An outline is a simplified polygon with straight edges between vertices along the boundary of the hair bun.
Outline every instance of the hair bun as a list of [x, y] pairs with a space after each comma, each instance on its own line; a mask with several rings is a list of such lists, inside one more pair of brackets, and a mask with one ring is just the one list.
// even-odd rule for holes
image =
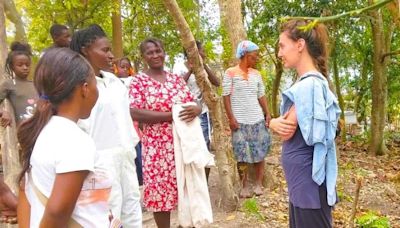
[[29, 44], [20, 42], [19, 41], [15, 41], [11, 43], [10, 47], [11, 51], [16, 51], [25, 52], [29, 54], [27, 55], [32, 55], [31, 46]]

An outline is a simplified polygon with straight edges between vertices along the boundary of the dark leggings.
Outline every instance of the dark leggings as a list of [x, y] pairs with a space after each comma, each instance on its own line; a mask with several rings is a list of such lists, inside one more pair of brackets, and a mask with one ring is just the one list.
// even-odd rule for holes
[[323, 185], [319, 187], [319, 194], [321, 205], [321, 209], [304, 209], [296, 207], [290, 202], [289, 209], [289, 228], [332, 228], [332, 216], [331, 212], [333, 208], [327, 204], [327, 194], [326, 187], [327, 186]]

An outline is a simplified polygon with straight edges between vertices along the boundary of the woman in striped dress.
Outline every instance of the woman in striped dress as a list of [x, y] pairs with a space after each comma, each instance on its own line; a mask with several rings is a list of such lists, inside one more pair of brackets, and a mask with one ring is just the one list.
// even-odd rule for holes
[[223, 99], [232, 135], [232, 141], [234, 154], [237, 161], [238, 170], [242, 186], [240, 193], [240, 197], [247, 198], [252, 196], [247, 180], [248, 163], [254, 164], [256, 173], [256, 182], [253, 191], [255, 195], [263, 195], [262, 184], [264, 169], [264, 160], [270, 148], [271, 142], [270, 135], [268, 129], [270, 115], [265, 95], [265, 88], [260, 73], [254, 69], [258, 59], [258, 46], [250, 41], [243, 41], [239, 43], [236, 53], [236, 57], [240, 60], [239, 64], [226, 70], [223, 80]]

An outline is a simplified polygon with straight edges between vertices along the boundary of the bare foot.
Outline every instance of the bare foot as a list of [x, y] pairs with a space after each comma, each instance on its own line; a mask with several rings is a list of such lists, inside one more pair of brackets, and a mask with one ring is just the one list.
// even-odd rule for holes
[[241, 189], [239, 196], [241, 198], [248, 198], [252, 197], [252, 196], [248, 188], [249, 187], [245, 187]]
[[264, 194], [263, 193], [262, 186], [260, 185], [256, 185], [254, 189], [254, 193], [256, 196], [260, 196]]

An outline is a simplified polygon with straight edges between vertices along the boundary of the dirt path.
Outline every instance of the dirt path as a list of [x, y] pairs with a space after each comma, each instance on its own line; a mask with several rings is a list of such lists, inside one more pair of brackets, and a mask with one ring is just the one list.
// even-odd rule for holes
[[[390, 156], [376, 157], [367, 155], [365, 146], [354, 143], [350, 145], [339, 145], [339, 167], [338, 194], [341, 200], [337, 205], [334, 212], [334, 227], [348, 227], [355, 190], [355, 176], [363, 176], [363, 183], [360, 194], [359, 206], [359, 210], [356, 217], [366, 212], [371, 210], [378, 214], [384, 215], [388, 217], [392, 227], [400, 227], [400, 176], [396, 185], [396, 175], [400, 174], [400, 147], [392, 148]], [[280, 145], [276, 142], [271, 153], [267, 158], [267, 165], [272, 166], [272, 175], [274, 179], [274, 185], [272, 189], [264, 189], [265, 194], [263, 196], [254, 198], [250, 200], [240, 200], [240, 205], [237, 211], [230, 213], [225, 213], [218, 207], [221, 193], [218, 184], [218, 174], [216, 168], [212, 169], [209, 182], [210, 195], [212, 200], [214, 219], [214, 223], [206, 227], [219, 227], [228, 228], [245, 227], [243, 228], [264, 227], [272, 228], [288, 227], [288, 215], [287, 210], [288, 200], [286, 184], [280, 164]], [[144, 227], [149, 228], [156, 227], [151, 214], [145, 211], [144, 216]], [[178, 226], [176, 213], [172, 213], [172, 227]]]

